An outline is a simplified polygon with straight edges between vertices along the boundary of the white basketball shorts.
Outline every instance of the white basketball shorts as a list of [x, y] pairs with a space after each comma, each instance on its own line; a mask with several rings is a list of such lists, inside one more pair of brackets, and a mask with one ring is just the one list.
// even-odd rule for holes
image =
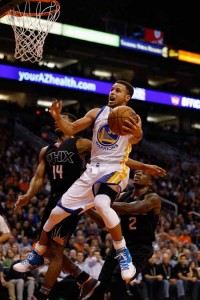
[[60, 200], [58, 205], [66, 211], [70, 212], [70, 213], [74, 210], [81, 208], [82, 209], [81, 213], [93, 207], [94, 207], [94, 197], [99, 186], [102, 183], [106, 184], [110, 186], [115, 186], [115, 190], [119, 193], [125, 189], [128, 183], [129, 176], [130, 170], [125, 164], [120, 164], [90, 163], [92, 164], [87, 164], [86, 169], [79, 179], [75, 181], [75, 182], [63, 195]]

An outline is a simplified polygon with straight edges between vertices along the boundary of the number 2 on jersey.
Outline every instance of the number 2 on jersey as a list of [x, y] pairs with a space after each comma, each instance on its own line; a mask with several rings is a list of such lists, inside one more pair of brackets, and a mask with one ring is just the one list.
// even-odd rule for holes
[[137, 221], [136, 217], [130, 217], [129, 220], [130, 221], [129, 226], [129, 230], [136, 230], [136, 221]]
[[61, 179], [63, 178], [63, 166], [61, 165], [53, 165], [53, 179], [58, 179], [56, 178]]

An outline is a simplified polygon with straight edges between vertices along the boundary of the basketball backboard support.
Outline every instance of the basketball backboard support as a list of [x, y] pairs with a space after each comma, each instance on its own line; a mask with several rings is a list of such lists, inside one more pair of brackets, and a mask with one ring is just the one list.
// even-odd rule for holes
[[7, 14], [5, 13], [17, 5], [25, 1], [23, 0], [0, 0], [0, 18], [4, 16], [5, 15]]

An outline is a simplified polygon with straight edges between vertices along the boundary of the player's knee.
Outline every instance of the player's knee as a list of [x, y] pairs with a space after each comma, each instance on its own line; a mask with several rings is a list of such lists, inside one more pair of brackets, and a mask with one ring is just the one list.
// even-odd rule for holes
[[69, 214], [59, 207], [56, 206], [52, 211], [49, 217], [49, 219], [51, 223], [56, 224], [63, 220], [63, 219], [69, 215]]
[[110, 209], [111, 199], [106, 195], [97, 195], [94, 200], [95, 207], [97, 211], [100, 215], [104, 215], [108, 214], [108, 213]]
[[101, 184], [98, 190], [97, 195], [99, 195], [108, 196], [111, 202], [115, 202], [114, 201], [118, 193], [118, 186], [115, 186], [115, 188], [112, 188], [106, 184]]

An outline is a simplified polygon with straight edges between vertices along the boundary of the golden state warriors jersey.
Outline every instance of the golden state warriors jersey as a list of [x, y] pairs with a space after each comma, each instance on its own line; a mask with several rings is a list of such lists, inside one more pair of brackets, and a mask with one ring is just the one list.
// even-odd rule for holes
[[129, 154], [132, 148], [132, 146], [129, 140], [130, 136], [128, 135], [124, 136], [120, 136], [113, 133], [110, 129], [108, 125], [107, 119], [110, 112], [111, 108], [105, 105], [99, 112], [96, 118], [94, 123], [92, 143], [91, 159], [91, 163], [94, 162], [94, 163], [98, 162], [103, 163], [125, 163], [128, 159]]

